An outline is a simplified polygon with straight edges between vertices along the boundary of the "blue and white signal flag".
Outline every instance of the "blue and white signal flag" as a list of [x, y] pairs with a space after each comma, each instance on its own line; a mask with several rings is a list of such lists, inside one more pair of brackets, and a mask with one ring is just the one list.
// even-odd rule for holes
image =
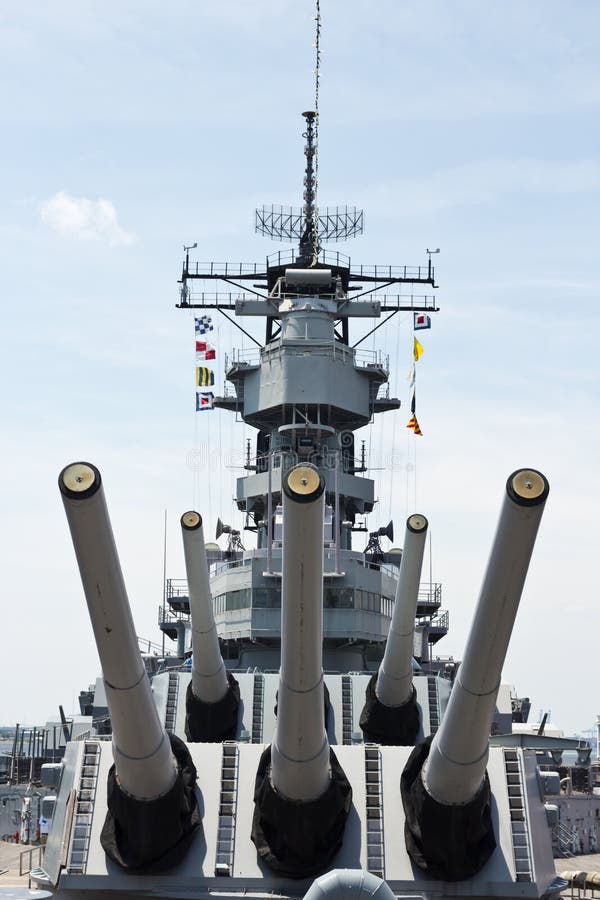
[[418, 312], [414, 312], [414, 331], [426, 329], [431, 329], [431, 320], [430, 316], [424, 313]]
[[213, 330], [212, 320], [210, 316], [206, 315], [195, 319], [195, 331], [196, 335], [201, 335]]

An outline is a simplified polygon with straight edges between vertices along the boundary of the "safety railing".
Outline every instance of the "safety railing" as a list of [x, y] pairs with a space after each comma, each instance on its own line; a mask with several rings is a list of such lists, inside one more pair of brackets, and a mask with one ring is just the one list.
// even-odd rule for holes
[[428, 281], [434, 279], [434, 268], [428, 265], [415, 267], [411, 266], [373, 265], [361, 265], [352, 267], [350, 278], [367, 278], [382, 282], [397, 279], [402, 279], [408, 281]]
[[210, 262], [194, 262], [188, 263], [186, 275], [194, 277], [226, 277], [233, 278], [248, 275], [253, 276], [265, 275], [265, 268], [264, 264], [252, 263]]
[[256, 295], [238, 292], [202, 292], [193, 291], [189, 289], [180, 292], [180, 299], [182, 304], [192, 305], [197, 306], [201, 305], [213, 307], [217, 307], [222, 306], [226, 308], [235, 308], [237, 301], [246, 301], [256, 299]]
[[[269, 268], [285, 266], [294, 264], [299, 256], [299, 251], [292, 249], [271, 253], [267, 258], [267, 263]], [[319, 262], [337, 267], [346, 268], [350, 268], [350, 257], [345, 254], [335, 251], [322, 250], [319, 254], [318, 258]]]
[[41, 844], [36, 846], [32, 846], [20, 852], [19, 859], [19, 876], [21, 877], [30, 873], [34, 866], [34, 856], [36, 856], [35, 864], [36, 868], [40, 866], [43, 858], [44, 848]]
[[[266, 362], [284, 356], [305, 356], [308, 348], [302, 341], [297, 344], [284, 343], [277, 341], [264, 348], [257, 348], [235, 349], [225, 356], [225, 371], [234, 366], [257, 366], [262, 361]], [[311, 356], [323, 356], [352, 363], [356, 366], [362, 368], [380, 368], [387, 372], [389, 371], [389, 355], [383, 353], [379, 350], [355, 350], [351, 347], [336, 341], [309, 347]]]
[[174, 623], [182, 621], [189, 621], [190, 617], [190, 611], [172, 611], [160, 605], [158, 609], [158, 622], [159, 626], [165, 624]]

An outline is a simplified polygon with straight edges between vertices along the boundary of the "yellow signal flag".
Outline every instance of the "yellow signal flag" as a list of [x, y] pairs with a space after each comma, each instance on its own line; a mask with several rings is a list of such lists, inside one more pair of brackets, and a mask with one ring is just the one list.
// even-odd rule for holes
[[214, 372], [210, 369], [206, 367], [196, 367], [196, 386], [199, 387], [214, 386]]
[[414, 337], [414, 346], [413, 350], [414, 360], [416, 363], [420, 358], [424, 351], [423, 347], [416, 337]]

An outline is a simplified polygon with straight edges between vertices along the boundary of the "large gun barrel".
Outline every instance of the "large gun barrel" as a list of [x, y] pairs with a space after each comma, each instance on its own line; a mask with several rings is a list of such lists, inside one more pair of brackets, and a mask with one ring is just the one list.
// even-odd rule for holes
[[298, 464], [283, 476], [282, 647], [276, 730], [272, 745], [264, 751], [258, 766], [254, 796], [255, 806], [251, 836], [259, 855], [270, 868], [288, 877], [303, 878], [325, 870], [342, 845], [345, 824], [351, 805], [352, 792], [349, 782], [329, 745], [324, 718], [324, 689], [322, 665], [323, 616], [324, 480], [315, 465]]
[[315, 466], [299, 465], [289, 471], [283, 481], [282, 634], [282, 643], [277, 726], [272, 748], [272, 777], [274, 787], [288, 799], [306, 801], [323, 795], [330, 780], [329, 747], [323, 716], [324, 701], [322, 659], [323, 623], [323, 553], [324, 481]]
[[512, 474], [507, 481], [506, 492], [497, 530], [465, 652], [440, 729], [434, 737], [428, 758], [423, 768], [423, 782], [428, 793], [442, 804], [464, 804], [476, 794], [483, 782], [489, 750], [488, 739], [504, 662], [539, 525], [549, 490], [548, 482], [542, 474], [534, 470], [522, 469]]
[[383, 659], [380, 665], [375, 688], [377, 698], [384, 706], [397, 707], [407, 703], [412, 695], [412, 663], [414, 651], [414, 627], [423, 557], [428, 525], [427, 519], [423, 515], [413, 514], [407, 519], [405, 536], [394, 607]]
[[359, 722], [367, 741], [387, 745], [399, 745], [410, 746], [415, 744], [421, 727], [421, 717], [412, 678], [412, 665], [414, 649], [414, 626], [423, 556], [428, 525], [427, 519], [423, 515], [414, 514], [408, 517], [393, 611], [383, 659], [377, 672], [371, 678], [365, 691], [365, 702]]
[[219, 742], [236, 739], [240, 695], [238, 683], [231, 673], [227, 673], [220, 651], [213, 610], [208, 568], [201, 515], [194, 511], [187, 511], [181, 518], [182, 533], [191, 613], [192, 635], [192, 677], [187, 689], [185, 731], [188, 740], [194, 742]]
[[213, 611], [202, 519], [198, 512], [190, 511], [182, 514], [181, 523], [190, 606], [192, 630], [192, 689], [195, 697], [206, 703], [215, 703], [224, 697], [229, 687], [224, 663], [220, 651]]
[[442, 724], [430, 743], [425, 742], [414, 747], [401, 776], [401, 792], [405, 815], [405, 836], [407, 850], [413, 862], [433, 877], [448, 881], [465, 880], [480, 871], [495, 850], [496, 842], [493, 825], [491, 788], [486, 769], [489, 752], [489, 735], [503, 666], [537, 532], [549, 489], [547, 480], [536, 470], [522, 469], [509, 476], [499, 522], [463, 660], [458, 672]]
[[141, 656], [105, 500], [100, 473], [96, 467], [87, 463], [78, 462], [67, 466], [59, 475], [59, 485], [77, 559], [100, 659], [113, 732], [113, 751], [118, 780], [126, 793], [140, 800], [148, 800], [165, 795], [174, 786], [177, 770], [169, 740], [159, 719], [152, 697], [151, 688]]

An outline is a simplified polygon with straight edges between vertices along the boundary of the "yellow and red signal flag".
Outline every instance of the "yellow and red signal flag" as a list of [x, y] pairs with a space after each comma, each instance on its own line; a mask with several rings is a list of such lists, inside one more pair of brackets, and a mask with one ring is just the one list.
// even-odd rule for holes
[[415, 415], [413, 414], [406, 427], [413, 430], [415, 435], [422, 436], [422, 432], [420, 428], [419, 424]]

